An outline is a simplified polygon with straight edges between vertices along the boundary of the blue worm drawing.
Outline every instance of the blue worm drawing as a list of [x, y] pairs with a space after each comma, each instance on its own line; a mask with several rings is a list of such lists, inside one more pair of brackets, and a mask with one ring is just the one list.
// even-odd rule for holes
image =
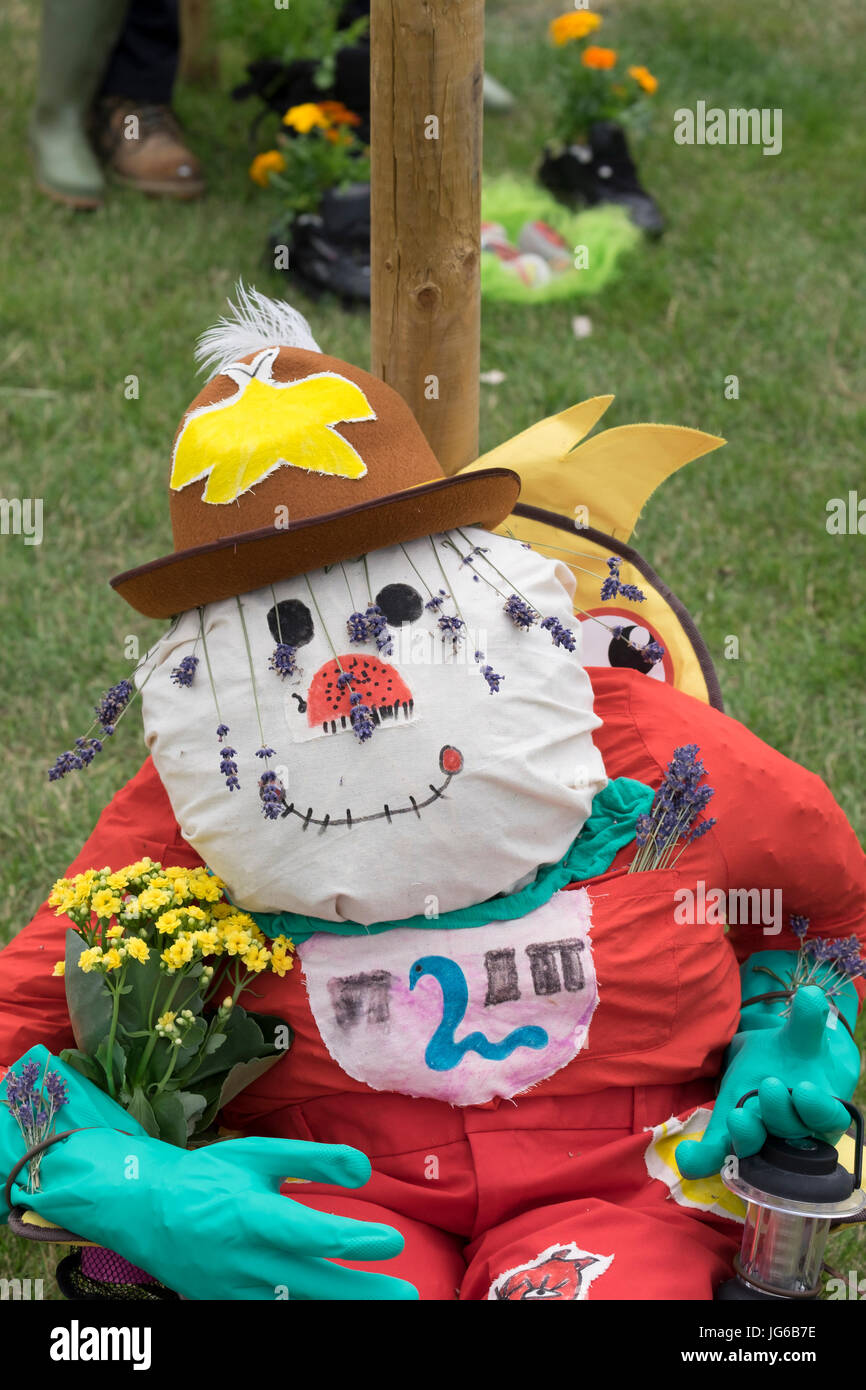
[[419, 980], [428, 974], [437, 979], [442, 990], [443, 1008], [442, 1019], [426, 1049], [425, 1060], [429, 1068], [435, 1071], [450, 1070], [458, 1064], [466, 1053], [473, 1051], [488, 1060], [503, 1060], [521, 1046], [537, 1049], [545, 1048], [549, 1041], [547, 1032], [538, 1026], [523, 1026], [515, 1029], [500, 1042], [492, 1043], [480, 1032], [473, 1032], [458, 1042], [454, 1037], [455, 1030], [463, 1021], [469, 1001], [468, 987], [463, 971], [454, 961], [442, 956], [428, 956], [417, 959], [410, 970], [410, 990], [414, 989]]

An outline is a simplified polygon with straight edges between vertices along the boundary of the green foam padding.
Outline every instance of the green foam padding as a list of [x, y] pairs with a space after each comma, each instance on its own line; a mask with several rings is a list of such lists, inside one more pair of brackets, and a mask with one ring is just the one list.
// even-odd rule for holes
[[525, 285], [491, 253], [483, 252], [481, 258], [481, 293], [487, 299], [515, 303], [540, 303], [573, 299], [597, 294], [621, 273], [623, 258], [642, 241], [642, 235], [621, 207], [605, 205], [576, 212], [560, 204], [544, 189], [529, 181], [508, 174], [485, 180], [482, 191], [482, 220], [502, 224], [514, 246], [525, 222], [539, 220], [547, 223], [561, 235], [570, 249], [584, 244], [588, 251], [588, 266], [553, 276], [550, 282], [537, 288]]

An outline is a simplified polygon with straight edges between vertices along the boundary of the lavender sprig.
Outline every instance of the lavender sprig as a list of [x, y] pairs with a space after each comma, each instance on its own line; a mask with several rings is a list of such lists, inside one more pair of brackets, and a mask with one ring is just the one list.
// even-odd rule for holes
[[855, 978], [866, 977], [866, 963], [861, 956], [861, 943], [854, 934], [846, 938], [807, 938], [810, 918], [792, 913], [789, 918], [790, 929], [800, 943], [793, 967], [786, 979], [767, 965], [756, 965], [755, 970], [769, 975], [792, 995], [780, 1016], [784, 1018], [790, 1015], [796, 990], [812, 985], [822, 988], [829, 1001], [840, 995]]
[[94, 707], [95, 713], [104, 733], [110, 736], [114, 733], [115, 726], [120, 716], [126, 708], [134, 694], [135, 688], [133, 682], [128, 679], [123, 679], [108, 690], [98, 704]]
[[[220, 762], [219, 766], [221, 775], [225, 778], [227, 789], [231, 791], [241, 788], [237, 775], [236, 750], [226, 744], [220, 748]], [[226, 724], [220, 724], [217, 729], [217, 735], [221, 744], [230, 730]]]
[[350, 694], [350, 720], [353, 731], [361, 743], [372, 737], [375, 727], [370, 708], [364, 703], [360, 692], [352, 690]]
[[295, 674], [297, 670], [297, 648], [280, 641], [275, 647], [269, 661], [269, 669], [274, 670], [283, 680]]
[[[40, 1069], [37, 1062], [25, 1063], [19, 1074], [7, 1073], [5, 1103], [16, 1121], [28, 1150], [49, 1137], [53, 1129], [57, 1112], [68, 1103], [68, 1094], [65, 1082], [59, 1073], [49, 1072], [47, 1060], [41, 1087], [37, 1091]], [[43, 1155], [39, 1154], [29, 1160], [27, 1191], [32, 1192], [39, 1190], [39, 1173]]]
[[540, 615], [531, 605], [513, 592], [507, 599], [504, 608], [505, 613], [517, 627], [526, 630], [539, 621]]
[[618, 596], [626, 598], [636, 603], [645, 602], [646, 594], [636, 586], [631, 584], [623, 584], [620, 578], [620, 573], [622, 562], [621, 558], [615, 555], [608, 557], [606, 562], [610, 573], [602, 582], [600, 596], [602, 601], [608, 601]]
[[[373, 736], [375, 725], [369, 707], [363, 704], [361, 694], [354, 689], [354, 682], [364, 683], [368, 678], [358, 676], [344, 669], [324, 621], [320, 608], [308, 576], [304, 576], [308, 591], [322, 630], [327, 640], [338, 669], [337, 684], [339, 690], [350, 689], [350, 718], [351, 726], [356, 737], [362, 743]], [[359, 615], [366, 619], [367, 615]]]
[[183, 658], [177, 667], [172, 670], [170, 678], [177, 685], [183, 687], [190, 687], [193, 682], [197, 668], [199, 659], [192, 654]]
[[259, 795], [262, 805], [262, 810], [265, 817], [270, 820], [274, 820], [280, 817], [285, 803], [285, 792], [274, 770], [267, 769], [259, 779]]
[[540, 624], [541, 628], [550, 632], [552, 640], [555, 646], [562, 647], [571, 652], [576, 650], [576, 640], [573, 631], [567, 628], [555, 617], [551, 616], [543, 619]]
[[359, 644], [367, 641], [370, 635], [368, 621], [366, 615], [357, 610], [351, 614], [347, 620], [347, 632], [351, 643]]
[[365, 615], [370, 639], [375, 641], [377, 651], [386, 656], [392, 655], [392, 640], [385, 615], [378, 604], [370, 603], [367, 608]]
[[629, 872], [663, 869], [675, 864], [688, 845], [692, 844], [716, 824], [714, 819], [698, 820], [714, 794], [714, 788], [698, 785], [706, 773], [697, 745], [691, 744], [676, 749], [648, 813], [638, 817], [636, 824], [637, 851], [629, 868]]

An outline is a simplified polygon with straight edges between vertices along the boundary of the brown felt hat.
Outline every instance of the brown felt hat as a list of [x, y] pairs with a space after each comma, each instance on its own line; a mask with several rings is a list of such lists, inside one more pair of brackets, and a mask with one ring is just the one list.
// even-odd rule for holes
[[521, 488], [518, 476], [508, 468], [496, 467], [446, 478], [408, 406], [392, 388], [368, 373], [332, 357], [303, 348], [273, 347], [247, 353], [215, 376], [191, 403], [175, 435], [169, 484], [174, 552], [116, 576], [110, 584], [132, 607], [148, 617], [164, 618], [370, 551], [465, 525], [497, 526], [511, 513]]

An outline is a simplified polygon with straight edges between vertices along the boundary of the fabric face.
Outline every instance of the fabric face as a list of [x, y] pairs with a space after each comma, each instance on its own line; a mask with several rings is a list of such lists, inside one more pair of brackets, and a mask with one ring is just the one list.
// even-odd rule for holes
[[[248, 910], [300, 912], [328, 920], [366, 923], [457, 910], [528, 883], [540, 864], [559, 860], [579, 832], [606, 777], [590, 734], [598, 724], [570, 600], [573, 581], [567, 568], [502, 537], [469, 528], [462, 536], [427, 538], [208, 606], [202, 611], [203, 643], [198, 612], [186, 613], [150, 653], [143, 702], [146, 739], [184, 837], [226, 882], [233, 900]], [[557, 646], [538, 623], [522, 631], [503, 610], [512, 592], [574, 632], [576, 651]], [[386, 614], [385, 643], [349, 641], [346, 619], [374, 602]], [[276, 772], [283, 797], [279, 819], [265, 820], [257, 784], [266, 768]], [[240, 789], [228, 791], [221, 771], [217, 724], [229, 726], [222, 745], [234, 748]], [[353, 690], [376, 717], [372, 737], [360, 742], [351, 723]], [[278, 639], [296, 649], [297, 670], [285, 680], [268, 665]], [[199, 662], [193, 684], [186, 689], [171, 680], [183, 658], [195, 655]], [[442, 621], [459, 619], [464, 623], [456, 650]], [[503, 678], [498, 693], [492, 693], [482, 667]], [[209, 683], [205, 654], [213, 673], [219, 712]], [[267, 760], [254, 756], [262, 744], [275, 751]], [[473, 545], [488, 550], [464, 561]]]

